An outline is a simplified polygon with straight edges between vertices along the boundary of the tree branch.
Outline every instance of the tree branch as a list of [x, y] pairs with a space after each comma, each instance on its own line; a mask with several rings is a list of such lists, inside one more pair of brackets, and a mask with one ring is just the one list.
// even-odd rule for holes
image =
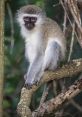
[[[72, 15], [77, 27], [76, 33], [78, 34], [75, 34], [79, 37], [77, 39], [81, 47], [82, 47], [82, 32], [81, 21], [80, 12], [78, 7], [77, 2], [76, 0], [67, 0], [66, 3], [67, 1], [67, 6]], [[64, 5], [64, 4], [62, 0], [60, 0], [61, 2], [61, 4], [65, 10]]]
[[76, 95], [82, 91], [82, 79], [81, 79], [76, 82], [71, 86], [69, 88], [66, 92], [62, 93], [60, 93], [57, 97], [50, 100], [42, 104], [40, 108], [39, 107], [39, 112], [37, 116], [35, 116], [37, 112], [35, 112], [33, 113], [33, 117], [40, 117], [44, 115], [45, 114], [49, 114], [55, 110], [55, 111], [60, 108], [63, 104], [67, 102], [72, 98], [76, 96]]
[[31, 111], [29, 107], [31, 100], [31, 98], [33, 94], [42, 84], [52, 80], [56, 80], [60, 79], [64, 77], [66, 77], [66, 78], [76, 74], [82, 71], [82, 59], [76, 59], [78, 60], [74, 60], [69, 63], [65, 65], [61, 68], [58, 68], [60, 69], [53, 71], [55, 72], [51, 71], [48, 71], [44, 73], [43, 77], [40, 82], [38, 86], [33, 85], [35, 86], [31, 87], [33, 88], [29, 90], [24, 87], [22, 88], [20, 102], [19, 101], [17, 109], [18, 113], [22, 116], [20, 117], [31, 117], [32, 115], [31, 116]]
[[82, 47], [82, 32], [81, 21], [80, 12], [77, 5], [77, 1], [73, 0], [68, 0], [68, 3], [69, 9], [76, 23], [78, 30], [77, 31], [78, 37], [79, 35], [78, 41], [81, 47]]

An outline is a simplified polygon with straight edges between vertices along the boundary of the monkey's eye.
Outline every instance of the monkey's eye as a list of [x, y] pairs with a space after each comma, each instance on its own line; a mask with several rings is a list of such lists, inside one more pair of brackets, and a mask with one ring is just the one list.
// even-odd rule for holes
[[24, 17], [24, 19], [23, 17], [24, 21], [28, 22], [29, 21], [29, 17]]
[[31, 21], [35, 23], [37, 20], [37, 18], [35, 17], [31, 17]]

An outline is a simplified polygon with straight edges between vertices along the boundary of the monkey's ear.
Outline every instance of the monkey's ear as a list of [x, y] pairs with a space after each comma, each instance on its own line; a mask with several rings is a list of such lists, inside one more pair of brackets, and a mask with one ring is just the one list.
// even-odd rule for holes
[[18, 23], [19, 21], [19, 11], [18, 9], [15, 15], [15, 18]]
[[23, 23], [24, 25], [23, 16], [24, 18], [23, 14], [24, 15], [20, 10], [21, 9], [17, 10], [17, 12], [15, 16], [16, 22], [17, 22], [22, 25]]
[[20, 13], [20, 10], [17, 10], [15, 16], [16, 20], [17, 19]]

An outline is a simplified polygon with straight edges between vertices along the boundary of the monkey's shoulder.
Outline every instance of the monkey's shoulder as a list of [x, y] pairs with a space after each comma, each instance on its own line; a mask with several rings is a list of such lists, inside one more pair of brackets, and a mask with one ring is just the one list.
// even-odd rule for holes
[[46, 19], [45, 17], [45, 24], [52, 25], [58, 25], [57, 22], [52, 19], [47, 17]]
[[49, 38], [49, 36], [52, 37], [50, 36], [59, 37], [64, 37], [64, 35], [60, 27], [57, 22], [49, 18], [46, 18], [42, 26], [42, 30], [44, 31], [45, 35], [47, 35]]
[[[56, 21], [55, 21], [50, 18], [46, 18], [43, 24], [45, 28], [46, 25], [46, 28], [50, 28], [52, 29], [50, 30], [57, 28], [59, 28], [59, 26]], [[52, 27], [53, 28], [51, 28], [51, 27]]]

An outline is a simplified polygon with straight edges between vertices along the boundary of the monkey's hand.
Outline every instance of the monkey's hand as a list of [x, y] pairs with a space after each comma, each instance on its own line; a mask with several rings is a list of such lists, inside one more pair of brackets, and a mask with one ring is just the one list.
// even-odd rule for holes
[[29, 89], [32, 88], [33, 85], [37, 85], [37, 82], [32, 82], [29, 78], [28, 80], [28, 75], [26, 73], [24, 76], [25, 83], [24, 86]]
[[37, 76], [39, 77], [34, 79], [36, 80], [32, 81], [30, 78], [29, 80], [26, 73], [24, 76], [25, 81], [25, 85], [24, 86], [29, 89], [32, 88], [33, 85], [38, 85], [41, 77]]

